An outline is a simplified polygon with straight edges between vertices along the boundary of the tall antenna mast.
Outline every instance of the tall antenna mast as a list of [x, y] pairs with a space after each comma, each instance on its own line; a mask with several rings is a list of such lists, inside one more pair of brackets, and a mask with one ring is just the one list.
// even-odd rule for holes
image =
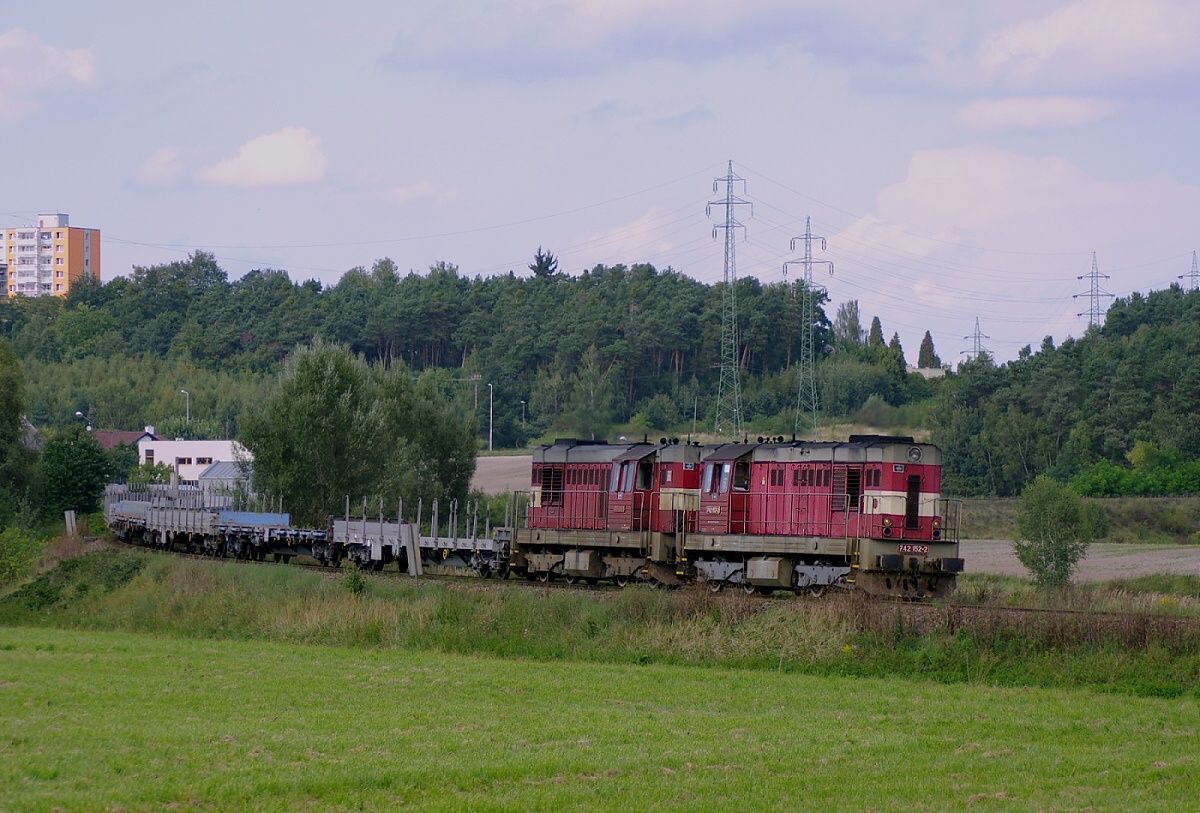
[[1197, 259], [1197, 253], [1194, 249], [1192, 253], [1192, 262], [1190, 272], [1184, 275], [1180, 275], [1176, 278], [1188, 281], [1188, 291], [1195, 291], [1200, 290], [1200, 266]]
[[1085, 296], [1089, 298], [1089, 306], [1087, 311], [1078, 313], [1077, 316], [1088, 315], [1089, 327], [1100, 325], [1103, 319], [1104, 311], [1101, 306], [1101, 299], [1106, 297], [1112, 299], [1113, 295], [1100, 287], [1100, 279], [1107, 280], [1111, 278], [1107, 275], [1099, 272], [1096, 254], [1093, 251], [1091, 272], [1076, 278], [1080, 280], [1088, 279], [1091, 283], [1089, 292], [1074, 294], [1073, 298], [1077, 299]]
[[969, 362], [978, 359], [980, 355], [987, 356], [991, 355], [989, 350], [983, 346], [982, 340], [991, 338], [989, 335], [983, 334], [981, 330], [979, 317], [977, 316], [975, 320], [975, 328], [973, 333], [962, 338], [972, 340], [972, 349], [961, 351], [961, 354], [966, 355]]
[[733, 172], [731, 159], [727, 166], [727, 175], [713, 181], [713, 193], [719, 192], [719, 184], [725, 184], [725, 196], [721, 199], [710, 201], [706, 208], [706, 215], [711, 216], [713, 207], [723, 207], [725, 211], [724, 223], [714, 223], [712, 233], [715, 240], [719, 230], [724, 230], [724, 286], [722, 304], [721, 357], [720, 372], [714, 426], [714, 433], [736, 438], [741, 436], [743, 419], [740, 396], [739, 365], [739, 345], [737, 329], [735, 231], [746, 227], [735, 218], [735, 208], [740, 205], [750, 205], [753, 212], [750, 202], [734, 194], [734, 185], [741, 182], [744, 195], [746, 190], [745, 180]]
[[812, 255], [813, 241], [819, 242], [822, 250], [826, 250], [826, 238], [811, 234], [811, 217], [806, 217], [806, 229], [803, 236], [792, 238], [790, 248], [794, 251], [798, 242], [804, 241], [804, 254], [802, 259], [788, 261], [783, 264], [783, 273], [786, 280], [788, 264], [798, 264], [802, 266], [804, 275], [802, 289], [801, 317], [804, 321], [801, 330], [801, 343], [797, 369], [798, 392], [794, 431], [799, 433], [802, 420], [810, 416], [813, 438], [817, 436], [819, 402], [815, 380], [815, 372], [817, 352], [815, 337], [815, 315], [817, 294], [823, 294], [826, 289], [814, 283], [812, 270], [814, 265], [827, 265], [829, 274], [835, 273], [833, 263], [828, 260], [814, 260]]

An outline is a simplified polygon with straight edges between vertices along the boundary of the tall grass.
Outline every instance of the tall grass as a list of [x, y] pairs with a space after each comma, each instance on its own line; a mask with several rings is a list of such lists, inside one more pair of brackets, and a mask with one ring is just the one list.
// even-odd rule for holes
[[1200, 622], [1190, 619], [1095, 614], [1014, 614], [999, 608], [932, 607], [881, 603], [854, 596], [768, 601], [692, 588], [668, 592], [640, 588], [600, 593], [528, 588], [493, 582], [454, 583], [366, 577], [360, 593], [350, 592], [341, 579], [296, 568], [195, 561], [130, 551], [107, 551], [65, 561], [0, 599], [0, 622], [314, 644], [409, 648], [544, 660], [559, 659], [608, 662], [698, 664], [830, 674], [899, 676], [1012, 685], [1091, 686], [1139, 694], [1200, 696]]

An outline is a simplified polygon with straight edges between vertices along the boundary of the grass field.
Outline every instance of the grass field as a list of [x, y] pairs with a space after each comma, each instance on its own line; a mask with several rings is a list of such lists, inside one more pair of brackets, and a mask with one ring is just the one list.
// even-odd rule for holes
[[[1176, 497], [1142, 497], [1084, 498], [1101, 506], [1108, 520], [1109, 531], [1101, 541], [1121, 543], [1160, 543], [1183, 544], [1197, 541], [1196, 535], [1200, 526], [1200, 496], [1180, 496]], [[963, 500], [960, 532], [965, 539], [1014, 539], [1017, 534], [1017, 500], [1013, 498], [969, 498]]]
[[1200, 705], [1195, 698], [1131, 698], [1079, 690], [1013, 689], [675, 666], [554, 663], [434, 653], [201, 640], [139, 634], [0, 627], [0, 809], [10, 811], [90, 810], [800, 810], [1193, 810], [1200, 781]]

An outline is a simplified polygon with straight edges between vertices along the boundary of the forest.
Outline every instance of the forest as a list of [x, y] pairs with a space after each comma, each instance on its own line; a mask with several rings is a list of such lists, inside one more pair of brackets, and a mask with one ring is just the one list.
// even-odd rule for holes
[[[0, 331], [24, 369], [26, 413], [36, 426], [53, 429], [75, 424], [77, 412], [103, 428], [139, 428], [150, 423], [171, 436], [240, 436], [251, 407], [266, 397], [290, 353], [317, 340], [348, 348], [371, 367], [406, 372], [454, 403], [485, 446], [491, 405], [494, 446], [511, 448], [556, 435], [601, 437], [620, 432], [681, 433], [710, 428], [719, 366], [721, 284], [711, 285], [648, 264], [598, 266], [575, 276], [560, 272], [553, 255], [538, 248], [527, 271], [468, 279], [447, 262], [403, 275], [388, 258], [348, 272], [334, 285], [293, 281], [284, 271], [255, 271], [231, 281], [212, 255], [200, 252], [173, 263], [135, 268], [129, 276], [75, 288], [66, 299], [21, 299], [0, 303]], [[1049, 338], [1002, 365], [983, 355], [936, 382], [908, 372], [899, 339], [849, 301], [834, 308], [818, 293], [813, 315], [822, 421], [848, 420], [885, 429], [927, 432], [945, 451], [947, 493], [1013, 495], [1042, 472], [1072, 483], [1083, 493], [1180, 493], [1200, 490], [1191, 473], [1200, 445], [1194, 414], [1200, 409], [1200, 295], [1173, 288], [1115, 301], [1103, 326], [1056, 346]], [[802, 282], [763, 284], [752, 276], [736, 282], [743, 403], [749, 433], [789, 434], [795, 426], [795, 364], [805, 326]], [[921, 367], [941, 366], [928, 333], [917, 355]], [[185, 420], [182, 388], [188, 390], [192, 418]]]

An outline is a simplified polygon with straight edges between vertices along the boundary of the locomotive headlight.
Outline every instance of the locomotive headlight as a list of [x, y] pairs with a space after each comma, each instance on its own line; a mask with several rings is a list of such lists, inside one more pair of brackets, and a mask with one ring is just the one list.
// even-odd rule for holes
[[884, 527], [889, 527], [892, 525], [892, 521], [890, 517], [885, 517], [882, 521]]
[[936, 529], [939, 528], [941, 524], [940, 519], [935, 517], [932, 522], [932, 527]]

